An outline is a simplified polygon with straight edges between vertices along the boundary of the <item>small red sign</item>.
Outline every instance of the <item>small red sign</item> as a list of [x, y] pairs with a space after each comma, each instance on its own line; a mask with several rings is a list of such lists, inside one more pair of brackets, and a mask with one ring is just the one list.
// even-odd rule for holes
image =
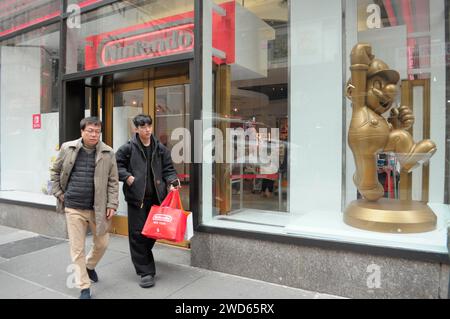
[[32, 117], [33, 121], [32, 123], [33, 129], [41, 129], [41, 114], [33, 114]]

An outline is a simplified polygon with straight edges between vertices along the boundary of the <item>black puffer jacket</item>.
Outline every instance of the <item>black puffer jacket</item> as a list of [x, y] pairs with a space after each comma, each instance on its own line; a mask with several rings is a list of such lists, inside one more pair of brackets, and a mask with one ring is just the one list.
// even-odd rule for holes
[[95, 151], [89, 154], [81, 147], [73, 167], [71, 173], [64, 197], [65, 206], [69, 208], [92, 210], [94, 205], [94, 195], [95, 191], [94, 186], [95, 162]]
[[[147, 167], [146, 156], [136, 133], [126, 144], [122, 145], [116, 153], [116, 157], [119, 175], [119, 180], [124, 183], [123, 188], [125, 199], [128, 203], [140, 207], [144, 201], [147, 173]], [[151, 165], [153, 172], [154, 184], [159, 204], [167, 195], [167, 186], [177, 180], [177, 174], [172, 162], [170, 151], [162, 144], [152, 134], [151, 138], [153, 139], [152, 143], [155, 145], [151, 161]], [[130, 187], [126, 182], [129, 176], [134, 176], [135, 180]]]

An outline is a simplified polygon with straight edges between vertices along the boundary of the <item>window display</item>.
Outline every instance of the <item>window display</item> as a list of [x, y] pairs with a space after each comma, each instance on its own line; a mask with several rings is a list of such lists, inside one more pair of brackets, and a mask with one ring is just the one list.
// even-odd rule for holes
[[[209, 226], [380, 246], [438, 252], [447, 251], [443, 240], [450, 214], [449, 207], [444, 202], [445, 176], [446, 86], [445, 1], [393, 1], [349, 0], [341, 2], [319, 1], [250, 1], [236, 1], [236, 14], [247, 14], [249, 23], [235, 39], [236, 63], [214, 65], [209, 71], [208, 54], [215, 58], [214, 41], [210, 44], [204, 38], [204, 60], [203, 115], [203, 127], [219, 129], [226, 138], [226, 129], [237, 128], [243, 137], [233, 137], [231, 144], [239, 154], [239, 144], [245, 144], [244, 163], [238, 162], [240, 155], [235, 155], [232, 163], [203, 163], [203, 207], [202, 223]], [[428, 214], [427, 221], [407, 234], [407, 227], [391, 227], [388, 233], [344, 223], [344, 212], [358, 199], [373, 205], [398, 202], [420, 205]], [[358, 43], [369, 43], [371, 48], [365, 63], [369, 76], [350, 72], [352, 48]], [[277, 144], [279, 166], [251, 162], [252, 150], [258, 150], [260, 141], [271, 147]], [[353, 112], [350, 101], [346, 101], [346, 95], [369, 107]], [[243, 63], [245, 54], [252, 56], [252, 61], [260, 61], [259, 68]], [[361, 94], [356, 93], [357, 87], [353, 81], [363, 81]], [[214, 133], [204, 143], [220, 140]], [[369, 132], [358, 136], [365, 123]], [[278, 135], [266, 134], [261, 129], [271, 132], [274, 127]], [[206, 12], [203, 28], [209, 28]], [[243, 41], [247, 50], [238, 50]], [[206, 80], [211, 72], [214, 81]], [[346, 136], [350, 130], [349, 145]]]
[[55, 204], [55, 198], [51, 195], [51, 185], [49, 171], [50, 164], [55, 160], [59, 146], [59, 102], [58, 98], [59, 48], [59, 25], [50, 25], [1, 42], [1, 60], [0, 77], [1, 87], [0, 98], [1, 155], [0, 162], [0, 197], [15, 200], [22, 200], [47, 204]]
[[[356, 170], [353, 180], [363, 199], [351, 203], [345, 212], [344, 219], [347, 224], [365, 229], [389, 232], [421, 232], [434, 230], [436, 226], [436, 217], [426, 205], [418, 202], [401, 202], [393, 200], [384, 202], [378, 201], [385, 193], [384, 185], [379, 184], [376, 157], [379, 152], [390, 152], [395, 154], [403, 171], [409, 172], [422, 163], [426, 165], [437, 149], [435, 143], [428, 139], [415, 143], [411, 135], [407, 130], [414, 124], [414, 117], [409, 106], [391, 107], [397, 95], [397, 84], [399, 80], [399, 73], [391, 68], [381, 60], [376, 58], [370, 44], [357, 44], [352, 50], [350, 58], [351, 62], [350, 68], [352, 76], [346, 87], [346, 95], [352, 102], [352, 114], [348, 137], [348, 141], [354, 155]], [[390, 110], [390, 116], [387, 121], [382, 115]]]
[[[445, 252], [445, 236], [450, 215], [448, 204], [444, 200], [445, 183], [443, 178], [446, 164], [445, 157], [445, 141], [446, 123], [445, 88], [449, 86], [445, 76], [446, 62], [445, 53], [442, 49], [448, 45], [445, 35], [445, 1], [393, 1], [346, 1], [346, 52], [347, 60], [345, 81], [352, 77], [350, 55], [355, 43], [369, 43], [372, 48], [372, 54], [398, 73], [398, 81], [396, 85], [397, 96], [392, 99], [392, 109], [401, 109], [407, 106], [414, 117], [414, 121], [407, 130], [414, 144], [418, 143], [412, 153], [417, 152], [417, 156], [412, 156], [410, 162], [406, 164], [409, 151], [398, 152], [377, 150], [378, 176], [372, 178], [378, 185], [380, 194], [385, 196], [373, 205], [378, 205], [380, 201], [384, 204], [393, 206], [398, 200], [407, 205], [418, 203], [428, 210], [426, 222], [416, 229], [412, 225], [409, 231], [422, 233], [406, 234], [408, 227], [391, 227], [393, 234], [381, 233], [353, 228], [346, 234], [355, 241], [390, 247], [402, 247], [406, 249], [440, 252]], [[345, 177], [345, 195], [343, 211], [347, 211], [352, 202], [358, 199], [358, 190], [353, 178], [357, 169], [350, 146], [345, 139], [346, 146]], [[348, 102], [345, 106], [347, 124], [345, 138], [351, 126], [353, 109]], [[391, 122], [395, 117], [386, 112], [381, 120]], [[416, 161], [425, 162], [410, 170]], [[383, 161], [382, 157], [387, 157], [389, 161]], [[383, 220], [380, 213], [378, 221]], [[398, 206], [396, 210], [404, 209]]]
[[[213, 182], [208, 192], [213, 192], [212, 215], [223, 220], [243, 220], [259, 223], [263, 217], [266, 223], [278, 223], [287, 211], [287, 196], [289, 187], [287, 158], [289, 141], [288, 122], [288, 98], [289, 94], [288, 81], [288, 7], [278, 1], [215, 1], [227, 10], [226, 16], [235, 15], [233, 22], [235, 49], [234, 59], [225, 63], [220, 63], [212, 56], [216, 64], [214, 68], [215, 96], [212, 109], [214, 129], [220, 131], [226, 145], [216, 145], [216, 151], [220, 147], [224, 154], [232, 153], [225, 163], [214, 162], [213, 175]], [[213, 48], [218, 42], [213, 38]], [[217, 14], [213, 10], [212, 15], [217, 18]]]

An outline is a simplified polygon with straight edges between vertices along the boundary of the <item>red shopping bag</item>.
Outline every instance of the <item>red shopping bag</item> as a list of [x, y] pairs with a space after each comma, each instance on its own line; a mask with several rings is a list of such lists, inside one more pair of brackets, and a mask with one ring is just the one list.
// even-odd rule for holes
[[169, 192], [169, 193], [160, 206], [154, 205], [152, 206], [141, 234], [150, 238], [167, 240], [175, 242], [180, 242], [184, 240], [187, 218], [190, 212], [185, 212], [182, 206], [179, 191], [176, 189]]

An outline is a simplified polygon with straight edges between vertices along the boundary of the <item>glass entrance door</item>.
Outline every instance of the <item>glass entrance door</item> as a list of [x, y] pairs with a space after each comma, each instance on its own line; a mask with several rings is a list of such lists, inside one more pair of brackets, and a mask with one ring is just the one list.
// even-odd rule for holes
[[[185, 155], [190, 154], [189, 143], [189, 136], [180, 136], [173, 133], [189, 131], [189, 94], [190, 86], [188, 77], [186, 73], [180, 76], [175, 68], [156, 70], [151, 70], [144, 72], [145, 78], [137, 81], [123, 83], [123, 78], [119, 74], [122, 83], [114, 83], [114, 87], [105, 89], [107, 93], [104, 101], [105, 111], [104, 121], [105, 131], [104, 141], [113, 147], [115, 152], [132, 137], [131, 136], [136, 132], [132, 120], [137, 114], [149, 114], [153, 120], [153, 133], [158, 140], [176, 154], [172, 154], [173, 162], [182, 185], [181, 192], [184, 209], [189, 210], [189, 164], [184, 163]], [[119, 205], [117, 214], [113, 219], [113, 232], [122, 235], [128, 235], [127, 226], [127, 207], [122, 190], [123, 183], [120, 182]], [[183, 246], [187, 246], [186, 242]]]

